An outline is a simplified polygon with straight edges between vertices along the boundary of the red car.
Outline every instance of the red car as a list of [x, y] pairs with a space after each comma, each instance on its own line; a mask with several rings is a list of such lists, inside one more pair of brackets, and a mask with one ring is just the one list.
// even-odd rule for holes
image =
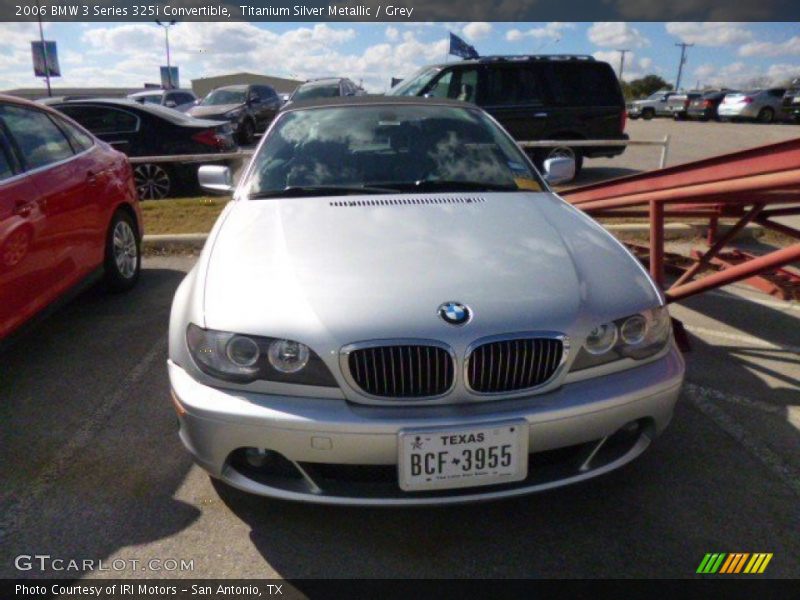
[[80, 283], [87, 283], [102, 275], [111, 291], [130, 289], [137, 281], [140, 269], [141, 213], [131, 169], [126, 157], [92, 135], [64, 115], [40, 105], [0, 94], [0, 341]]

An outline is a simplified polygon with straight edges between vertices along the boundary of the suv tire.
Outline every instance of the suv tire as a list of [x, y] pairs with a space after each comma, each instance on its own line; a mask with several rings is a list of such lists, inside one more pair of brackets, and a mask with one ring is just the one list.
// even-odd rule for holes
[[646, 120], [651, 120], [655, 115], [655, 110], [651, 108], [647, 108], [642, 111], [642, 118]]

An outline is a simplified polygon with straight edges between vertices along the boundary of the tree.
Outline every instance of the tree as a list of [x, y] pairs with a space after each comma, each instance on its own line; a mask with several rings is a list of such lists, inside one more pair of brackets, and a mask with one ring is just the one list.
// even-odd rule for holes
[[655, 74], [651, 74], [628, 82], [622, 82], [622, 88], [626, 99], [636, 99], [646, 97], [657, 91], [664, 90], [670, 90], [674, 87], [661, 77]]

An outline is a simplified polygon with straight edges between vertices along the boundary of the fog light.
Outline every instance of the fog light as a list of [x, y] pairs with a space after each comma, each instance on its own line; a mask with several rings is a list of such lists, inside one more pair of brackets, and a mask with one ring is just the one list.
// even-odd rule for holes
[[639, 430], [640, 426], [639, 421], [631, 421], [623, 426], [621, 429], [622, 432], [630, 434], [635, 433]]
[[256, 448], [247, 448], [245, 451], [245, 459], [248, 464], [249, 465], [255, 468], [260, 468], [265, 466], [271, 458], [272, 451]]

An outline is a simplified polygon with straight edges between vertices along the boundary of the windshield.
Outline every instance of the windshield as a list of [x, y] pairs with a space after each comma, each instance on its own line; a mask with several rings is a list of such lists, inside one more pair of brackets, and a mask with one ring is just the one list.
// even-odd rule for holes
[[363, 105], [290, 111], [280, 117], [254, 159], [252, 173], [246, 187], [250, 197], [290, 195], [304, 190], [318, 194], [325, 191], [347, 193], [390, 193], [410, 191], [519, 190], [543, 191], [544, 186], [515, 143], [480, 111], [450, 106], [390, 105]]
[[441, 68], [433, 68], [427, 67], [418, 71], [387, 92], [387, 95], [394, 96], [417, 96], [427, 85], [441, 70]]
[[216, 105], [239, 104], [243, 104], [245, 101], [245, 90], [217, 89], [208, 94], [202, 101], [201, 104], [211, 106]]
[[137, 98], [140, 102], [151, 104], [160, 104], [162, 99], [162, 94], [153, 94], [151, 95], [147, 95], [141, 96]]
[[339, 97], [339, 87], [338, 82], [331, 83], [300, 86], [294, 93], [291, 99], [295, 101], [323, 98]]

